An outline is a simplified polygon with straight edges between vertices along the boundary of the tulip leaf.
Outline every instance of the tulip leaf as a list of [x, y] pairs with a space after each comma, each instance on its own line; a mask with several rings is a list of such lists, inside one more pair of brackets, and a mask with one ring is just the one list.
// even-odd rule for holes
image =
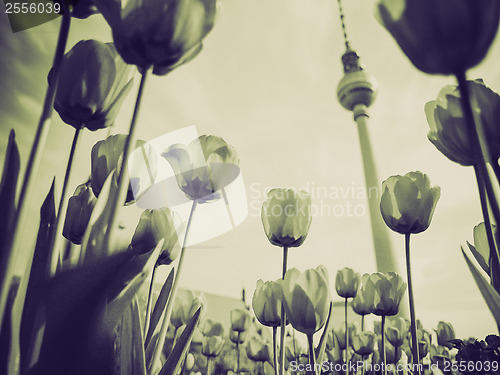
[[11, 340], [12, 338], [12, 322], [13, 312], [12, 310], [19, 286], [20, 281], [20, 277], [16, 277], [11, 280], [8, 298], [7, 297], [6, 309], [5, 313], [3, 317], [2, 328], [0, 334], [0, 375], [7, 375], [11, 373], [9, 370], [9, 359], [10, 349], [12, 346]]
[[315, 355], [319, 362], [320, 361], [324, 353], [326, 347], [326, 343], [328, 336], [329, 331], [330, 333], [332, 323], [333, 321], [332, 316], [333, 306], [333, 302], [330, 302], [330, 306], [328, 315], [327, 320], [322, 333], [318, 346], [315, 351]]
[[475, 246], [474, 246], [467, 241], [467, 244], [472, 254], [478, 263], [485, 272], [489, 275], [490, 275], [490, 268], [486, 259], [483, 254], [480, 253]]
[[119, 375], [146, 375], [145, 357], [144, 353], [142, 327], [137, 296], [135, 296], [132, 302], [125, 309], [122, 317], [118, 336], [115, 342], [115, 346], [118, 353]]
[[192, 317], [187, 324], [181, 335], [177, 341], [173, 349], [169, 355], [164, 365], [159, 374], [160, 375], [167, 375], [176, 374], [179, 369], [183, 359], [186, 355], [190, 345], [196, 327], [200, 319], [202, 307], [200, 307]]
[[157, 325], [160, 320], [164, 310], [170, 294], [172, 286], [174, 275], [174, 269], [173, 267], [163, 285], [153, 310], [144, 345], [147, 347], [155, 330], [156, 330]]
[[468, 266], [477, 285], [480, 290], [483, 297], [495, 320], [499, 328], [500, 326], [500, 296], [496, 290], [487, 281], [476, 267], [466, 255], [464, 250], [462, 246], [462, 252]]
[[133, 254], [129, 252], [121, 253], [91, 261], [81, 267], [61, 272], [51, 279], [44, 288], [42, 297], [46, 311], [47, 320], [38, 363], [30, 370], [29, 375], [38, 374], [64, 375], [71, 374], [105, 374], [112, 373], [113, 356], [111, 332], [106, 332], [100, 329], [102, 325], [100, 322], [105, 312], [108, 286], [113, 280], [118, 272], [131, 260]]

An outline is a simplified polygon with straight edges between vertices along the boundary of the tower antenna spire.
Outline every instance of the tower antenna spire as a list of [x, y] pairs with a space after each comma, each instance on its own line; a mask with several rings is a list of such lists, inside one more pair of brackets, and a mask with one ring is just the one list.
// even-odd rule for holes
[[343, 10], [341, 0], [338, 0], [338, 5], [340, 21], [343, 33], [346, 49], [347, 50], [351, 49], [350, 48], [350, 44], [349, 39], [348, 41], [347, 31], [344, 20], [345, 16]]

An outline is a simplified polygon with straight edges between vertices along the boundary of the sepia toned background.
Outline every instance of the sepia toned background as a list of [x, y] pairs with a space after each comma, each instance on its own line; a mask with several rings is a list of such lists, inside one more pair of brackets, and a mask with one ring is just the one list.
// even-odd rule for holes
[[[242, 287], [251, 299], [257, 279], [274, 280], [281, 276], [281, 251], [267, 241], [260, 219], [260, 208], [268, 190], [274, 187], [306, 188], [313, 196], [313, 221], [307, 240], [301, 248], [289, 250], [289, 266], [304, 269], [324, 264], [329, 268], [332, 291], [336, 270], [348, 266], [362, 273], [376, 271], [364, 187], [364, 181], [357, 131], [351, 115], [336, 100], [336, 87], [343, 74], [340, 58], [344, 48], [336, 0], [225, 0], [223, 13], [204, 43], [204, 50], [196, 59], [166, 76], [151, 78], [148, 82], [139, 121], [138, 136], [146, 141], [185, 126], [196, 125], [199, 133], [219, 135], [237, 150], [247, 193], [249, 216], [239, 227], [219, 237], [196, 246], [187, 253], [180, 286], [240, 299]], [[426, 232], [412, 237], [412, 261], [417, 314], [426, 328], [435, 328], [440, 320], [452, 322], [459, 337], [482, 337], [496, 331], [495, 324], [465, 264], [459, 247], [472, 240], [472, 228], [482, 220], [473, 171], [450, 162], [427, 140], [428, 127], [423, 109], [425, 102], [434, 99], [443, 85], [455, 83], [453, 77], [429, 76], [416, 70], [389, 35], [373, 18], [374, 0], [343, 0], [351, 46], [361, 55], [361, 63], [379, 82], [378, 97], [371, 109], [370, 132], [380, 180], [417, 169], [428, 174], [433, 184], [441, 186], [441, 194], [431, 226]], [[57, 35], [59, 20], [19, 33], [12, 34], [2, 3], [0, 18], [0, 154], [3, 160], [9, 129], [15, 128], [24, 167], [31, 146], [46, 87]], [[38, 209], [55, 174], [60, 187], [74, 130], [63, 123], [55, 113], [39, 177], [37, 196], [33, 197], [31, 220], [25, 234], [25, 247], [32, 246], [36, 234]], [[84, 20], [73, 20], [68, 49], [81, 39], [111, 40], [110, 29], [99, 14]], [[85, 130], [78, 150], [69, 191], [86, 180], [90, 171], [90, 151], [93, 144], [105, 136], [105, 130], [93, 134]], [[497, 39], [484, 63], [469, 72], [469, 78], [480, 78], [495, 91], [500, 91], [500, 44]], [[136, 89], [134, 88], [125, 103], [112, 132], [127, 132]], [[132, 233], [141, 211], [128, 206], [123, 217], [125, 242]], [[401, 271], [404, 267], [403, 236], [390, 233]], [[18, 269], [22, 269], [23, 257], [21, 253]]]

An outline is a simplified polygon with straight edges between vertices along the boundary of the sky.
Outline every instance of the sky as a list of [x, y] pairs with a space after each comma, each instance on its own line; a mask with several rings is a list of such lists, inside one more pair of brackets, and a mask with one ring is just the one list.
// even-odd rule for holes
[[[248, 201], [248, 217], [235, 229], [188, 249], [180, 281], [182, 287], [239, 298], [243, 287], [251, 298], [257, 279], [274, 280], [281, 276], [282, 251], [267, 241], [260, 218], [260, 208], [268, 190], [275, 187], [306, 188], [313, 196], [313, 205], [317, 207], [307, 239], [301, 247], [289, 250], [289, 266], [303, 270], [323, 264], [329, 269], [332, 297], [336, 300], [334, 281], [337, 270], [348, 266], [362, 274], [376, 271], [367, 205], [364, 194], [364, 180], [357, 130], [350, 113], [337, 102], [336, 88], [343, 74], [340, 58], [345, 49], [336, 0], [224, 0], [222, 15], [204, 43], [204, 50], [194, 60], [167, 75], [148, 79], [138, 124], [138, 137], [147, 141], [173, 131], [194, 125], [199, 134], [219, 135], [237, 150]], [[350, 44], [360, 54], [363, 67], [378, 80], [379, 88], [375, 103], [371, 106], [369, 130], [380, 182], [392, 175], [419, 170], [429, 175], [432, 185], [441, 186], [441, 195], [429, 230], [412, 237], [412, 261], [417, 315], [428, 329], [436, 328], [440, 320], [452, 322], [459, 337], [483, 337], [496, 331], [495, 323], [470, 274], [460, 250], [472, 237], [473, 227], [482, 221], [473, 170], [453, 163], [440, 154], [427, 139], [428, 127], [423, 109], [426, 102], [433, 100], [444, 85], [455, 84], [453, 77], [427, 75], [415, 69], [386, 30], [373, 17], [374, 1], [359, 0], [343, 2]], [[24, 166], [30, 149], [46, 87], [46, 75], [50, 68], [59, 24], [58, 20], [13, 35], [3, 11], [0, 16], [0, 79], [2, 83], [0, 106], [0, 155], [4, 155], [8, 131], [15, 128]], [[26, 228], [24, 252], [19, 255], [18, 270], [26, 260], [26, 250], [34, 241], [39, 206], [55, 174], [60, 189], [73, 132], [55, 113], [37, 182], [37, 191], [31, 201], [31, 219]], [[78, 149], [69, 187], [70, 192], [89, 177], [91, 145], [106, 136], [106, 130], [93, 133], [85, 131]], [[67, 49], [82, 39], [112, 40], [109, 28], [99, 14], [84, 20], [73, 20]], [[500, 91], [500, 75], [497, 62], [500, 55], [500, 43], [496, 40], [485, 60], [467, 74], [470, 79], [480, 78], [495, 91]], [[137, 79], [116, 120], [113, 132], [127, 133], [138, 83]], [[125, 237], [133, 232], [141, 210], [129, 206], [123, 215]], [[404, 270], [404, 237], [391, 231], [390, 236], [400, 269]]]

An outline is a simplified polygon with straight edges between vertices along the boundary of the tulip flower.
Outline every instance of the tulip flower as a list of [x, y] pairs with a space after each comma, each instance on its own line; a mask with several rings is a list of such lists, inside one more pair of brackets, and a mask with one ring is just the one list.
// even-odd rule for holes
[[355, 353], [356, 353], [363, 357], [370, 355], [373, 351], [375, 342], [375, 334], [371, 332], [364, 331], [357, 334], [352, 335], [351, 342], [352, 347]]
[[202, 332], [204, 336], [223, 336], [224, 332], [224, 328], [220, 322], [217, 322], [211, 319], [207, 319], [204, 323], [203, 326], [203, 330]]
[[208, 357], [217, 357], [220, 353], [222, 349], [224, 344], [224, 340], [222, 336], [205, 336], [203, 340], [202, 349], [202, 354]]
[[347, 336], [346, 333], [346, 329], [345, 324], [341, 324], [340, 328], [338, 331], [334, 331], [334, 333], [337, 339], [339, 345], [339, 349], [344, 350], [351, 345], [352, 341], [351, 340], [353, 335], [357, 334], [358, 333], [358, 329], [357, 322], [352, 322], [347, 324]]
[[[93, 40], [85, 40], [77, 43], [63, 58], [55, 95], [54, 108], [59, 114], [63, 121], [77, 129], [87, 128], [92, 131], [108, 127], [112, 125], [124, 99], [132, 86], [131, 72], [129, 68], [117, 53], [112, 43], [104, 43]], [[49, 73], [49, 85], [55, 84], [52, 73]]]
[[230, 330], [229, 335], [230, 341], [235, 344], [240, 345], [238, 344], [242, 344], [246, 341], [247, 335], [247, 331], [242, 332], [238, 332], [234, 330]]
[[344, 268], [338, 271], [336, 277], [336, 285], [335, 283], [337, 293], [340, 297], [347, 298], [355, 297], [357, 292], [360, 279], [360, 275], [350, 268]]
[[164, 2], [151, 1], [147, 2], [137, 1], [127, 2], [123, 0], [94, 0], [97, 7], [111, 27], [114, 42], [119, 53], [127, 63], [135, 65], [142, 71], [152, 66], [154, 74], [163, 75], [195, 57], [202, 50], [202, 41], [214, 26], [217, 10], [221, 5], [215, 0], [168, 0]]
[[[99, 196], [101, 189], [109, 174], [115, 169], [120, 171], [124, 148], [127, 136], [122, 134], [118, 134], [110, 136], [104, 140], [98, 142], [93, 146], [91, 154], [91, 186], [96, 196]], [[157, 160], [153, 149], [143, 141], [138, 140], [136, 144], [136, 148], [143, 147], [145, 155], [143, 162], [132, 163], [139, 169], [146, 169], [140, 173], [133, 173], [139, 176], [144, 174], [148, 177], [142, 178], [136, 177], [132, 179], [127, 195], [127, 203], [134, 202], [134, 196], [139, 190], [143, 191], [153, 184], [157, 173]]]
[[363, 285], [362, 286], [364, 295], [372, 313], [378, 316], [389, 316], [396, 315], [399, 310], [399, 305], [406, 288], [406, 284], [402, 279], [400, 275], [394, 272], [384, 273], [377, 272], [377, 273], [363, 275], [362, 280]]
[[382, 194], [380, 207], [383, 219], [389, 228], [401, 234], [419, 233], [426, 230], [430, 224], [435, 207], [440, 196], [440, 187], [431, 187], [428, 176], [418, 171], [416, 172], [410, 172], [403, 176], [392, 176], [383, 182], [382, 187]]
[[247, 331], [250, 325], [250, 315], [247, 309], [233, 309], [230, 314], [231, 320], [231, 329], [237, 332], [242, 332]]
[[71, 14], [72, 17], [80, 19], [85, 19], [92, 15], [93, 15], [99, 12], [98, 11], [92, 0], [75, 0], [76, 4], [73, 7]]
[[453, 349], [453, 345], [449, 342], [455, 339], [455, 333], [453, 328], [451, 324], [446, 322], [440, 321], [437, 328], [436, 332], [438, 345], [446, 347], [449, 349]]
[[[428, 138], [441, 153], [454, 162], [465, 166], [476, 165], [476, 156], [473, 146], [473, 142], [469, 135], [467, 124], [462, 108], [460, 91], [457, 86], [447, 85], [439, 93], [436, 100], [426, 103], [425, 112], [430, 129]], [[500, 131], [496, 125], [496, 120], [500, 114], [500, 96], [489, 88], [480, 80], [466, 81], [469, 89], [472, 108], [480, 120], [485, 133], [485, 140], [488, 144], [492, 159], [496, 161], [500, 156]]]
[[206, 305], [205, 297], [203, 293], [196, 293], [191, 290], [184, 289], [179, 291], [177, 295], [175, 300], [171, 318], [171, 322], [175, 327], [179, 327], [188, 323], [189, 321], [199, 308]]
[[63, 229], [63, 236], [75, 244], [81, 244], [84, 235], [97, 200], [93, 193], [89, 183], [78, 185], [73, 195], [69, 200]]
[[261, 339], [255, 336], [248, 341], [247, 347], [247, 354], [248, 358], [254, 361], [263, 362], [270, 360], [270, 354], [269, 345]]
[[371, 306], [367, 305], [365, 297], [362, 288], [359, 288], [356, 295], [353, 299], [351, 303], [351, 307], [355, 313], [361, 316], [362, 317], [361, 324], [361, 330], [364, 330], [364, 316], [370, 314], [371, 312], [370, 307]]
[[305, 240], [309, 230], [312, 218], [311, 213], [311, 196], [305, 191], [297, 191], [293, 189], [272, 189], [267, 196], [267, 201], [263, 204], [262, 209], [261, 216], [265, 232], [270, 242], [276, 246], [299, 247]]
[[258, 321], [265, 326], [276, 327], [281, 324], [281, 311], [282, 297], [281, 280], [263, 282], [262, 280], [258, 280], [252, 301], [253, 310]]
[[403, 51], [415, 66], [422, 71], [431, 74], [454, 74], [465, 71], [481, 62], [485, 56], [497, 32], [500, 18], [500, 4], [495, 0], [441, 0], [437, 2], [433, 0], [379, 0], [376, 7], [376, 16], [382, 24], [392, 35]]
[[395, 317], [387, 321], [388, 324], [386, 328], [385, 335], [388, 341], [396, 348], [403, 345], [405, 339], [407, 335], [408, 330], [406, 320], [401, 317], [397, 318]]
[[167, 208], [163, 207], [158, 209], [149, 210], [145, 210], [142, 214], [133, 236], [131, 245], [134, 250], [140, 253], [145, 253], [150, 251], [156, 247], [160, 240], [164, 240], [160, 255], [157, 262], [158, 265], [169, 265], [176, 259], [179, 254], [180, 250], [176, 229], [173, 220], [171, 211]]
[[311, 335], [321, 329], [325, 323], [329, 312], [330, 296], [329, 288], [323, 275], [318, 271], [314, 269], [309, 269], [302, 273], [298, 269], [292, 268], [286, 272], [282, 287], [283, 295], [283, 302], [287, 316], [293, 328], [307, 335]]
[[203, 135], [192, 141], [187, 147], [182, 144], [178, 144], [171, 146], [160, 155], [169, 162], [175, 174], [179, 188], [184, 192], [188, 199], [202, 203], [213, 201], [221, 198], [222, 196], [220, 191], [232, 182], [239, 175], [238, 157], [234, 148], [225, 142], [221, 137]]

